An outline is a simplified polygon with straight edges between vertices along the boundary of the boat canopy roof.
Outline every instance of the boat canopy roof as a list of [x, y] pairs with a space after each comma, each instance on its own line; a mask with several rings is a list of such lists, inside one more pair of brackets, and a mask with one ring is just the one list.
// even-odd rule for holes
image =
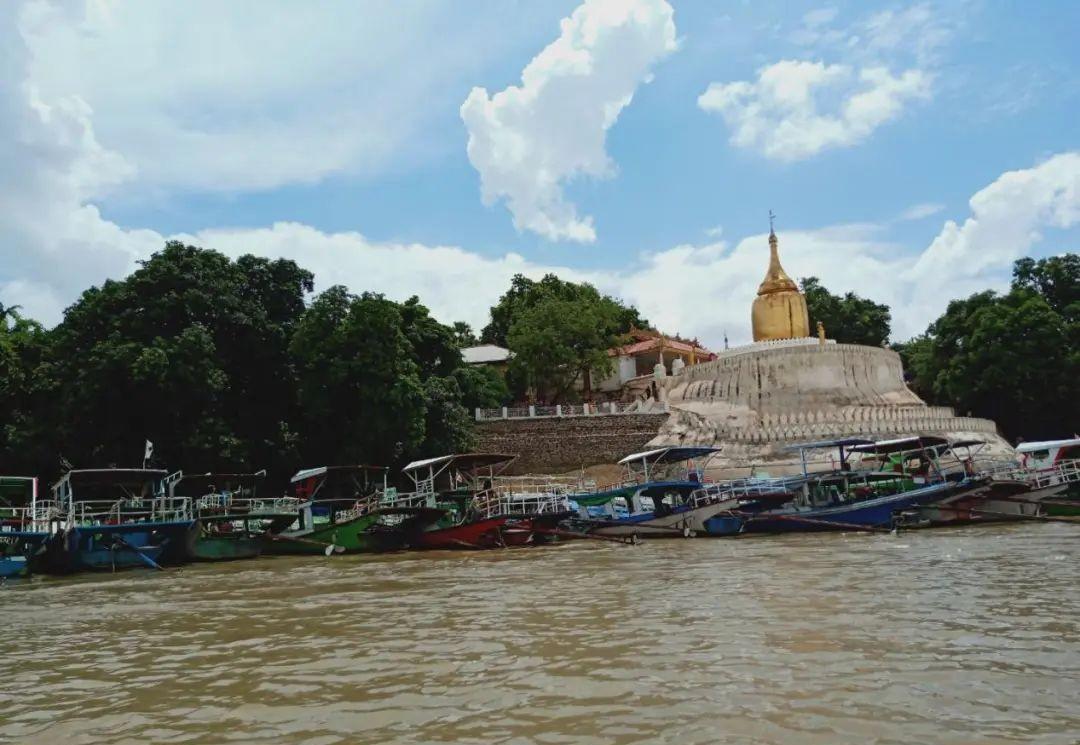
[[67, 480], [74, 485], [140, 484], [165, 478], [169, 473], [163, 469], [119, 468], [111, 468], [107, 469], [82, 469], [70, 470], [62, 477], [61, 481]]
[[179, 482], [182, 487], [188, 487], [198, 489], [205, 489], [212, 487], [236, 486], [241, 487], [253, 487], [267, 475], [265, 469], [252, 473], [218, 473], [210, 472], [203, 474], [183, 474]]
[[682, 447], [674, 446], [655, 449], [632, 454], [621, 459], [618, 463], [623, 464], [639, 461], [647, 461], [651, 463], [669, 463], [687, 461], [720, 451], [719, 447], [696, 447], [688, 446]]
[[517, 456], [513, 454], [485, 453], [467, 453], [447, 455], [414, 461], [406, 465], [402, 470], [408, 472], [430, 467], [438, 467], [443, 468], [453, 466], [459, 469], [466, 470], [489, 466], [499, 465], [513, 461]]
[[314, 476], [318, 476], [333, 472], [373, 473], [387, 471], [389, 467], [381, 466], [360, 464], [360, 465], [327, 466], [315, 467], [301, 470], [295, 473], [290, 479], [290, 483], [294, 483]]
[[1024, 442], [1016, 447], [1016, 451], [1020, 453], [1026, 453], [1040, 450], [1066, 447], [1076, 445], [1080, 445], [1080, 438], [1067, 439], [1050, 441], [1030, 442]]
[[945, 447], [949, 446], [948, 439], [936, 436], [913, 436], [909, 437], [886, 440], [848, 447], [851, 452], [882, 455], [903, 452]]
[[863, 438], [853, 438], [846, 438], [799, 443], [790, 445], [784, 449], [788, 451], [796, 451], [816, 449], [849, 448], [850, 450], [856, 446], [872, 445], [873, 441]]
[[0, 504], [16, 505], [30, 502], [32, 498], [34, 477], [0, 476]]
[[987, 444], [985, 440], [973, 439], [961, 439], [963, 438], [948, 442], [951, 449], [952, 448], [968, 448]]

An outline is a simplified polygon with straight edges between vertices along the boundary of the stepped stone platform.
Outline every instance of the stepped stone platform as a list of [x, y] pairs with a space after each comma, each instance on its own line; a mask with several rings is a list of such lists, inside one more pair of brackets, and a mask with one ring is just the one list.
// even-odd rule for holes
[[958, 416], [950, 408], [928, 406], [905, 385], [900, 356], [888, 349], [807, 339], [757, 343], [724, 351], [713, 361], [687, 367], [661, 381], [661, 389], [673, 412], [650, 445], [714, 445], [724, 449], [712, 462], [714, 470], [754, 463], [779, 474], [798, 457], [786, 448], [795, 443], [849, 436], [879, 439], [920, 434], [987, 441], [987, 454], [1008, 455], [1013, 451], [990, 420]]

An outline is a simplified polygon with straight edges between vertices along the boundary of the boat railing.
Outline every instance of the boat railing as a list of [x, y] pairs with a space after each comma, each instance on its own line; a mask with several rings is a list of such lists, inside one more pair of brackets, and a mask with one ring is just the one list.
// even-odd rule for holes
[[0, 532], [4, 532], [23, 531], [28, 529], [33, 522], [33, 512], [30, 507], [2, 507], [0, 510]]
[[785, 479], [765, 480], [743, 479], [708, 484], [692, 492], [689, 498], [690, 505], [694, 508], [736, 500], [743, 499], [750, 500], [756, 497], [771, 496], [789, 491], [789, 485]]
[[566, 493], [549, 493], [504, 493], [500, 495], [500, 514], [552, 514], [570, 510], [569, 500]]
[[297, 511], [301, 502], [298, 498], [292, 497], [258, 498], [235, 498], [230, 495], [213, 494], [198, 498], [196, 508], [201, 516], [212, 515], [233, 515], [242, 516], [246, 514], [271, 513], [292, 513]]
[[425, 491], [423, 492], [389, 492], [380, 495], [378, 507], [385, 508], [436, 508], [436, 493]]
[[193, 501], [187, 497], [168, 497], [162, 496], [145, 499], [137, 498], [118, 500], [87, 500], [74, 502], [70, 521], [75, 525], [112, 525], [139, 522], [162, 522], [183, 521], [193, 519]]
[[1034, 490], [1053, 486], [1080, 482], [1080, 459], [1072, 459], [1058, 462], [1048, 468], [1035, 468], [1021, 465], [1014, 461], [1006, 461], [984, 462], [980, 464], [980, 474], [995, 480], [1019, 481], [1026, 483]]
[[589, 487], [595, 488], [595, 481], [584, 481], [578, 477], [562, 477], [539, 475], [496, 477], [493, 482], [493, 488], [503, 495], [543, 495], [579, 493]]

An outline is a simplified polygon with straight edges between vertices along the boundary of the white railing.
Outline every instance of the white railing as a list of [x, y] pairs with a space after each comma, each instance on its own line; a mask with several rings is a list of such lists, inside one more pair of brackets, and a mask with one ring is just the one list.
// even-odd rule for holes
[[693, 492], [690, 496], [690, 501], [693, 507], [700, 507], [712, 504], [717, 504], [737, 500], [751, 500], [758, 497], [769, 496], [786, 493], [790, 490], [787, 479], [761, 480], [742, 479], [710, 484]]
[[237, 498], [227, 494], [208, 494], [201, 497], [196, 501], [196, 509], [200, 512], [234, 514], [240, 515], [248, 513], [286, 513], [295, 512], [299, 507], [301, 500], [295, 497], [251, 498]]
[[1033, 468], [1020, 465], [1013, 461], [1000, 461], [981, 464], [982, 468], [981, 473], [995, 480], [1009, 480], [1027, 483], [1034, 490], [1052, 486], [1076, 483], [1080, 483], [1080, 459], [1061, 461], [1048, 468]]
[[670, 413], [669, 403], [649, 399], [630, 402], [607, 402], [596, 404], [563, 404], [552, 406], [535, 405], [526, 407], [476, 408], [475, 413], [476, 421], [486, 421], [557, 418], [572, 418], [637, 414], [664, 415]]
[[185, 497], [157, 497], [146, 499], [103, 500], [75, 501], [68, 521], [74, 525], [110, 525], [137, 522], [160, 522], [183, 521], [193, 519], [192, 499]]

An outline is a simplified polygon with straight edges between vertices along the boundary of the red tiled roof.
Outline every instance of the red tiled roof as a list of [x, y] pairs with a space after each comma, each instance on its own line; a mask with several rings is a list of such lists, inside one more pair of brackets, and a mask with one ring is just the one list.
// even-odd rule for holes
[[693, 352], [698, 357], [709, 357], [714, 356], [707, 349], [680, 341], [667, 338], [654, 337], [622, 346], [613, 348], [608, 350], [609, 356], [615, 356], [628, 355], [633, 356], [654, 350], [659, 349], [662, 343], [665, 350], [677, 351], [686, 354]]

